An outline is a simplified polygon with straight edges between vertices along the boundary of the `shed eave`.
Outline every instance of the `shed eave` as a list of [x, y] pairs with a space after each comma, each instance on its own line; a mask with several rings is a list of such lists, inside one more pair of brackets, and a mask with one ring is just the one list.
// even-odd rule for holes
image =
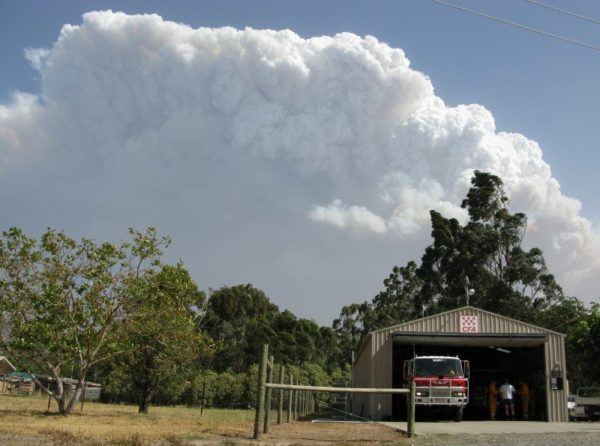
[[478, 347], [535, 347], [540, 346], [547, 342], [549, 335], [544, 333], [521, 333], [517, 334], [503, 333], [474, 333], [470, 334], [458, 333], [430, 333], [410, 332], [392, 333], [392, 338], [394, 343], [404, 344], [409, 345], [414, 344], [425, 345], [430, 344], [451, 346]]

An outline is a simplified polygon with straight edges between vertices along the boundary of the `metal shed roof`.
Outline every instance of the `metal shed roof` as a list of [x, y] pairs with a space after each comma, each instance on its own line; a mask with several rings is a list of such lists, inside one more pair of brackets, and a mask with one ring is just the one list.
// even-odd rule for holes
[[12, 363], [4, 356], [0, 356], [0, 370], [3, 370], [5, 373], [11, 371], [15, 371], [16, 369]]
[[552, 334], [565, 338], [564, 334], [505, 316], [497, 314], [478, 308], [471, 306], [464, 306], [455, 309], [414, 320], [409, 321], [369, 332], [365, 337], [355, 356], [355, 363], [360, 356], [366, 344], [374, 337], [380, 337], [377, 335], [391, 335], [397, 333], [415, 332], [424, 333], [459, 333], [459, 316], [466, 315], [475, 315], [479, 316], [480, 322], [480, 333], [510, 334], [513, 335], [518, 334], [533, 333]]
[[461, 313], [468, 309], [470, 314], [479, 314], [483, 316], [491, 317], [498, 320], [509, 322], [514, 325], [520, 326], [526, 329], [526, 332], [541, 332], [557, 334], [563, 336], [566, 334], [561, 333], [512, 318], [494, 313], [472, 306], [464, 306], [458, 308], [418, 319], [375, 330], [369, 333], [370, 334], [386, 331], [391, 331], [400, 330], [405, 327], [412, 326], [421, 322], [424, 323], [431, 320], [447, 316], [453, 313]]

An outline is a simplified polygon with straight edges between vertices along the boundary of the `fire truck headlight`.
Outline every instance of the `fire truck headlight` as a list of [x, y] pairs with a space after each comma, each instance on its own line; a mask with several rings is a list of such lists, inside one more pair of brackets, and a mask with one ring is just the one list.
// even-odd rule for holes
[[427, 390], [420, 390], [416, 391], [416, 396], [419, 397], [428, 397], [429, 395], [429, 391]]
[[453, 391], [452, 393], [452, 397], [465, 397], [465, 392], [461, 391]]

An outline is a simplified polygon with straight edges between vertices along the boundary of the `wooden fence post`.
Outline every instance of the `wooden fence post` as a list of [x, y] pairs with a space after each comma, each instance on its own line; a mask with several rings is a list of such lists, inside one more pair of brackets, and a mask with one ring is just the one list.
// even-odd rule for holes
[[205, 403], [205, 399], [206, 383], [206, 379], [203, 383], [202, 389], [201, 404], [201, 416], [203, 413]]
[[81, 404], [80, 411], [83, 411], [84, 404], [86, 391], [87, 383], [84, 382], [83, 389], [81, 397]]
[[[292, 418], [293, 390], [290, 389], [288, 395], [287, 419], [288, 424], [290, 422]], [[291, 373], [289, 379], [290, 385], [293, 385], [293, 376]]]
[[408, 396], [409, 404], [408, 403], [407, 426], [407, 437], [413, 437], [415, 432], [414, 426], [415, 428], [415, 403], [416, 385], [413, 379], [410, 386], [410, 392]]
[[[268, 433], [269, 429], [270, 417], [272, 398], [272, 391], [271, 387], [266, 389], [265, 411], [264, 422], [264, 426], [263, 433]], [[266, 382], [270, 383], [272, 382], [274, 363], [274, 358], [275, 357], [271, 356], [270, 363], [267, 368]]]
[[310, 410], [310, 393], [308, 390], [306, 394], [305, 411], [305, 415], [309, 415], [308, 414]]
[[298, 416], [298, 390], [297, 390], [293, 392], [294, 397], [293, 410], [293, 419], [296, 420], [297, 420]]
[[265, 387], [268, 357], [268, 344], [264, 344], [262, 350], [259, 361], [257, 391], [257, 398], [255, 418], [254, 429], [254, 439], [259, 440], [262, 433], [265, 401], [266, 385]]
[[302, 395], [302, 415], [306, 415], [306, 402], [308, 399], [308, 391], [304, 390], [306, 391], [302, 392], [305, 395]]
[[303, 391], [302, 394], [302, 412], [301, 410], [302, 416], [306, 415], [306, 407], [307, 395], [307, 391]]
[[307, 390], [305, 393], [304, 404], [303, 409], [304, 407], [304, 415], [307, 415], [308, 411], [308, 405], [309, 393]]
[[[277, 419], [277, 423], [279, 426], [282, 422], [283, 407], [284, 399], [284, 392], [281, 388], [278, 391], [278, 406]], [[280, 367], [279, 376], [279, 383], [284, 385], [285, 369], [283, 363]]]
[[[407, 427], [410, 417], [410, 412], [411, 408], [410, 399], [410, 394], [411, 393], [406, 394], [405, 404], [405, 408]], [[410, 392], [410, 383], [408, 388], [409, 392]]]

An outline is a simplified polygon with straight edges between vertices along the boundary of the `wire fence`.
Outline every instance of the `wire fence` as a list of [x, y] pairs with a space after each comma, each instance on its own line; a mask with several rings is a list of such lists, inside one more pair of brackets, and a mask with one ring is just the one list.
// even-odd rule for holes
[[[273, 356], [269, 357], [269, 351], [268, 344], [264, 344], [261, 351], [258, 372], [257, 395], [254, 429], [254, 439], [259, 440], [262, 434], [269, 432], [272, 414], [274, 411], [277, 425], [290, 422], [314, 413], [318, 407], [329, 406], [324, 398], [318, 398], [319, 395], [336, 393], [347, 394], [404, 394], [407, 398], [407, 436], [412, 437], [415, 432], [415, 386], [412, 382], [410, 389], [402, 388], [368, 388], [316, 386], [294, 381], [293, 374], [286, 374], [284, 365], [279, 366], [279, 376], [275, 379], [273, 372], [275, 368], [275, 360]], [[364, 418], [351, 414], [354, 418], [368, 420]], [[341, 412], [348, 414], [346, 406], [343, 411], [336, 409]]]

